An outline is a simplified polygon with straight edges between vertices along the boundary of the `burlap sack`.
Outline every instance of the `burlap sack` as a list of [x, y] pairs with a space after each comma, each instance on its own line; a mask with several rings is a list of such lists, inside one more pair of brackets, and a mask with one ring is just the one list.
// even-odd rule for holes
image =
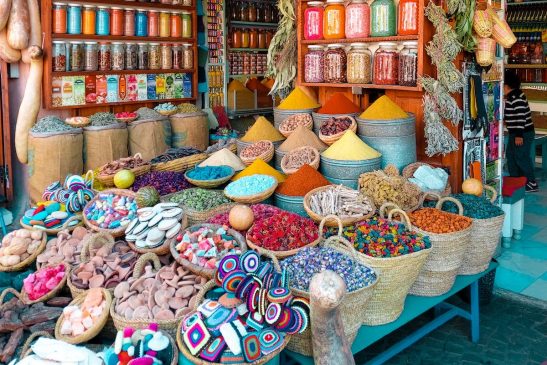
[[81, 175], [83, 170], [83, 138], [82, 129], [78, 128], [73, 130], [60, 132], [48, 133], [29, 133], [28, 142], [29, 147], [28, 154], [29, 193], [32, 204], [42, 200], [42, 196], [44, 189], [53, 182], [58, 181], [64, 182], [65, 177], [70, 174], [76, 174]]
[[129, 140], [129, 155], [141, 154], [143, 159], [147, 161], [165, 152], [171, 145], [171, 125], [168, 117], [160, 120], [149, 120], [135, 121], [128, 124]]
[[172, 146], [176, 148], [185, 147], [193, 147], [203, 151], [207, 149], [209, 140], [209, 131], [207, 114], [203, 112], [197, 112], [193, 113], [177, 114], [170, 117], [172, 133]]
[[97, 127], [91, 126], [85, 127], [83, 132], [84, 140], [84, 148], [83, 153], [84, 167], [85, 171], [95, 169], [109, 162], [128, 156], [128, 133], [126, 123], [118, 123], [110, 125]]

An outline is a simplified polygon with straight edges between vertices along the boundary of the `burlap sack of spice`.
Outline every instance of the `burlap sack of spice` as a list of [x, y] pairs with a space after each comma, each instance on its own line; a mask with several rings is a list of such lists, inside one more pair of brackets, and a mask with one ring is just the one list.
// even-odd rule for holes
[[207, 114], [203, 112], [198, 112], [194, 113], [176, 114], [170, 117], [172, 132], [172, 146], [176, 148], [185, 147], [193, 147], [202, 151], [207, 149], [209, 141], [209, 134]]
[[30, 132], [28, 139], [28, 157], [29, 193], [32, 204], [42, 200], [42, 195], [46, 187], [56, 181], [64, 182], [65, 177], [70, 174], [75, 174], [80, 175], [83, 171], [83, 138], [82, 129], [78, 128], [73, 130], [60, 132], [46, 133], [36, 133]]
[[129, 140], [129, 155], [133, 156], [137, 153], [141, 153], [143, 160], [147, 161], [152, 159], [157, 156], [164, 153], [167, 149], [171, 147], [171, 140], [172, 136], [171, 129], [171, 124], [168, 118], [157, 120], [147, 120], [135, 121], [128, 124]]
[[126, 123], [119, 123], [103, 126], [93, 126], [85, 127], [83, 132], [84, 140], [84, 148], [83, 152], [84, 168], [85, 171], [92, 170], [112, 161], [128, 156], [128, 133]]

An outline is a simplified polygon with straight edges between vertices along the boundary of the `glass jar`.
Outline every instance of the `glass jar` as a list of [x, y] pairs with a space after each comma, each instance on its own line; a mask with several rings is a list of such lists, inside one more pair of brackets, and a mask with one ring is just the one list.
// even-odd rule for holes
[[346, 77], [347, 57], [342, 44], [329, 44], [324, 54], [324, 81], [328, 83], [346, 83]]
[[263, 23], [265, 22], [264, 17], [264, 5], [260, 3], [256, 3], [256, 22]]
[[229, 8], [230, 10], [230, 20], [235, 21], [241, 20], [240, 19], [240, 13], [239, 9], [240, 3], [237, 1], [232, 1]]
[[170, 19], [171, 27], [171, 37], [178, 38], [182, 37], [182, 18], [180, 13], [176, 12], [172, 12], [171, 15]]
[[398, 35], [418, 35], [418, 0], [400, 0], [398, 6]]
[[183, 53], [183, 49], [182, 45], [179, 45], [175, 44], [172, 49], [173, 53], [173, 69], [183, 69], [184, 67]]
[[193, 33], [192, 24], [192, 16], [190, 12], [186, 11], [182, 11], [182, 37], [185, 38], [191, 38]]
[[71, 71], [82, 71], [84, 68], [84, 53], [83, 42], [75, 41], [77, 42], [70, 42], [70, 51]]
[[183, 0], [182, 3], [183, 6], [193, 6], [193, 4], [192, 0]]
[[161, 47], [161, 60], [162, 58], [161, 68], [165, 70], [170, 69], [171, 69], [173, 65], [172, 52], [172, 45], [170, 44], [162, 44]]
[[251, 28], [249, 31], [249, 48], [253, 48], [254, 49], [258, 48], [258, 30], [255, 28]]
[[53, 33], [60, 34], [65, 34], [67, 31], [67, 5], [62, 3], [53, 3], [52, 16], [52, 29]]
[[97, 71], [98, 69], [98, 47], [97, 42], [85, 42], [84, 61], [84, 70], [87, 71]]
[[191, 44], [183, 44], [183, 65], [184, 69], [190, 70], [194, 68], [194, 57], [193, 50]]
[[267, 49], [270, 45], [273, 38], [274, 33], [271, 31], [267, 31], [266, 34], [266, 47]]
[[327, 4], [324, 10], [323, 21], [323, 37], [326, 39], [337, 39], [344, 38], [345, 34], [345, 11], [344, 0], [327, 0]]
[[136, 15], [136, 19], [135, 23], [136, 23], [135, 35], [141, 37], [146, 37], [148, 34], [148, 15], [146, 10], [142, 9], [138, 9]]
[[163, 4], [172, 5], [172, 0], [160, 0], [160, 3]]
[[258, 48], [263, 49], [267, 48], [266, 42], [267, 40], [266, 31], [262, 29], [262, 30], [259, 31], [258, 36]]
[[161, 53], [160, 44], [158, 43], [150, 43], [149, 48], [149, 69], [154, 70], [160, 69], [161, 67]]
[[99, 48], [99, 70], [102, 71], [110, 71], [111, 69], [111, 54], [110, 45], [107, 43], [100, 43]]
[[67, 17], [67, 34], [81, 34], [82, 30], [82, 22], [81, 15], [82, 6], [78, 4], [68, 4]]
[[127, 36], [135, 36], [135, 11], [132, 9], [126, 9], [124, 12], [124, 35]]
[[396, 43], [388, 42], [380, 42], [379, 47], [376, 51], [374, 57], [374, 70], [373, 75], [374, 84], [383, 85], [396, 85], [398, 81], [398, 60], [399, 56]]
[[105, 36], [110, 34], [110, 12], [107, 6], [100, 6], [97, 8], [96, 21], [96, 34], [98, 35]]
[[241, 48], [242, 44], [242, 32], [240, 29], [236, 28], [237, 29], [232, 29], [232, 47], [235, 48]]
[[323, 27], [324, 3], [319, 1], [313, 1], [307, 3], [308, 7], [304, 10], [304, 38], [308, 40], [316, 40], [323, 39]]
[[247, 29], [243, 29], [241, 39], [242, 39], [241, 44], [241, 48], [249, 48], [250, 43], [249, 30]]
[[111, 47], [112, 61], [112, 70], [124, 70], [125, 66], [125, 53], [124, 44], [121, 42], [114, 42]]
[[305, 82], [314, 83], [320, 83], [324, 82], [324, 47], [319, 45], [308, 45], [308, 52], [304, 58], [304, 72], [305, 70], [304, 78]]
[[364, 38], [369, 37], [370, 33], [370, 8], [368, 4], [365, 0], [354, 0], [346, 7], [345, 20], [345, 34], [346, 38]]
[[247, 3], [246, 3], [242, 1], [240, 4], [239, 10], [240, 12], [239, 20], [242, 21], [248, 21], [248, 14], [247, 7]]
[[138, 46], [138, 69], [140, 70], [144, 70], [148, 69], [149, 61], [149, 51], [148, 44], [146, 43], [139, 43]]
[[137, 44], [133, 43], [128, 43], [127, 45], [126, 43], [125, 64], [125, 69], [128, 70], [136, 70], [138, 67], [138, 48]]
[[151, 10], [149, 11], [148, 12], [148, 36], [151, 37], [158, 37], [160, 33], [160, 16], [158, 11], [156, 10]]
[[170, 16], [169, 12], [166, 12], [162, 11], [159, 16], [159, 36], [162, 37], [169, 37], [170, 35]]
[[403, 43], [404, 48], [400, 52], [399, 56], [398, 71], [398, 84], [402, 86], [417, 86], [417, 65], [418, 61], [417, 46], [417, 42], [413, 41], [408, 42]]
[[119, 36], [124, 34], [124, 10], [121, 8], [114, 7], [112, 8], [111, 9], [111, 23], [110, 34], [115, 36]]
[[373, 37], [383, 37], [396, 35], [397, 30], [396, 27], [396, 8], [393, 0], [374, 0], [371, 6], [371, 30], [370, 35]]
[[347, 54], [347, 79], [348, 83], [357, 84], [366, 84], [371, 83], [372, 79], [371, 72], [372, 74], [372, 55], [366, 43], [353, 43]]
[[257, 20], [257, 12], [256, 3], [254, 2], [250, 2], [247, 8], [248, 15], [247, 17], [247, 21], [252, 22], [256, 22]]
[[265, 3], [263, 6], [264, 12], [264, 16], [263, 14], [265, 24], [266, 23], [272, 23], [273, 21], [273, 16], [272, 5], [268, 3]]
[[58, 72], [62, 72], [66, 71], [67, 62], [66, 51], [66, 43], [63, 41], [53, 41], [53, 58], [52, 56], [53, 71]]
[[91, 5], [86, 5], [83, 7], [82, 20], [82, 33], [86, 35], [94, 35], [95, 33], [96, 15], [96, 7]]

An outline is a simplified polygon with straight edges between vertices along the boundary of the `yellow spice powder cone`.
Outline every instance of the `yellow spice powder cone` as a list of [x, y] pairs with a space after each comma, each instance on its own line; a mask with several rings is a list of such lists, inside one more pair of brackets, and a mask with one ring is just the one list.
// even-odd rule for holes
[[334, 143], [326, 150], [322, 154], [323, 157], [335, 160], [353, 160], [351, 161], [366, 160], [376, 158], [382, 156], [379, 152], [375, 150], [362, 141], [353, 131], [349, 130], [344, 133], [344, 136]]
[[401, 119], [409, 117], [407, 113], [388, 97], [384, 95], [379, 98], [364, 111], [360, 116], [361, 119], [376, 120], [385, 120]]
[[274, 142], [280, 141], [285, 139], [284, 137], [265, 117], [261, 116], [255, 122], [251, 127], [241, 139], [241, 141], [246, 142], [257, 142], [261, 140], [268, 140]]
[[278, 109], [289, 110], [295, 110], [314, 109], [320, 107], [320, 105], [303, 91], [300, 87], [297, 87], [279, 104]]

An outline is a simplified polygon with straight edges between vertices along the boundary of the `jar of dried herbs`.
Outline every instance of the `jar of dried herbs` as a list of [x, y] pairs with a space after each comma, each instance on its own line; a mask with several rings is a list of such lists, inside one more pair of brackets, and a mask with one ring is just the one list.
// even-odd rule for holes
[[144, 70], [148, 69], [149, 61], [149, 48], [147, 43], [139, 43], [138, 46], [138, 69], [140, 70]]
[[183, 44], [183, 63], [184, 69], [193, 69], [194, 63], [194, 57], [193, 50], [191, 44]]
[[136, 70], [138, 67], [138, 48], [137, 44], [133, 43], [129, 43], [126, 45], [126, 49], [125, 58], [126, 58], [125, 63], [126, 63], [125, 68], [128, 70]]
[[348, 83], [361, 84], [367, 84], [371, 82], [372, 54], [365, 43], [353, 43], [347, 54], [347, 79]]
[[125, 55], [124, 44], [120, 42], [113, 42], [112, 45], [111, 54], [112, 52], [112, 70], [124, 70], [125, 64]]
[[84, 61], [83, 42], [78, 41], [76, 42], [71, 42], [70, 45], [71, 70], [74, 71], [82, 71], [84, 67]]
[[324, 60], [324, 78], [325, 82], [332, 83], [346, 83], [346, 78], [347, 56], [342, 44], [329, 44], [325, 53]]
[[167, 69], [171, 69], [173, 65], [172, 54], [172, 46], [173, 45], [165, 43], [161, 45], [161, 60], [162, 58], [161, 68], [167, 70]]
[[106, 43], [100, 43], [99, 50], [99, 70], [103, 71], [107, 71], [111, 70], [111, 53], [110, 44]]
[[161, 53], [160, 44], [158, 43], [150, 43], [149, 48], [149, 69], [155, 70], [161, 68]]
[[418, 60], [417, 49], [417, 41], [411, 41], [409, 42], [404, 42], [403, 45], [404, 47], [401, 51], [399, 55], [398, 72], [398, 81], [399, 85], [404, 86], [417, 86], [417, 64]]
[[84, 67], [85, 71], [97, 71], [98, 69], [98, 47], [97, 42], [85, 42]]
[[62, 72], [66, 71], [66, 63], [67, 59], [66, 54], [66, 43], [63, 41], [53, 41], [53, 58], [52, 56], [53, 62], [53, 71]]

